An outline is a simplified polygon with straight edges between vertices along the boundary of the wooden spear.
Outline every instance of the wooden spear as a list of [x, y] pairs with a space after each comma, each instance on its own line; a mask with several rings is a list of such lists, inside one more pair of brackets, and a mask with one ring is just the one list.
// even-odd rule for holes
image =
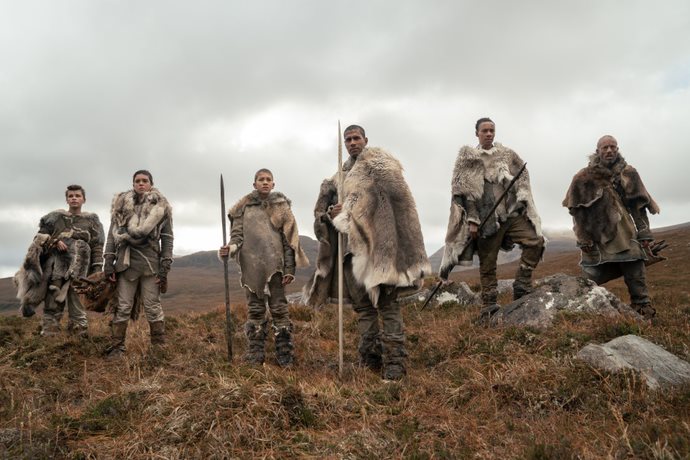
[[[232, 344], [233, 328], [230, 307], [228, 268], [228, 256], [223, 258], [224, 274], [225, 298], [225, 306], [226, 326], [225, 331], [228, 357], [228, 361], [232, 362], [233, 355]], [[225, 203], [225, 197], [223, 177], [221, 173], [220, 178], [221, 217], [222, 220], [223, 246], [227, 246], [226, 210]]]
[[[343, 350], [344, 346], [343, 329], [343, 289], [344, 285], [343, 272], [343, 236], [341, 232], [338, 232], [338, 332], [339, 354], [339, 377], [342, 378], [343, 366]], [[337, 187], [338, 203], [342, 204], [343, 183], [342, 160], [342, 137], [340, 121], [338, 121], [338, 179]]]

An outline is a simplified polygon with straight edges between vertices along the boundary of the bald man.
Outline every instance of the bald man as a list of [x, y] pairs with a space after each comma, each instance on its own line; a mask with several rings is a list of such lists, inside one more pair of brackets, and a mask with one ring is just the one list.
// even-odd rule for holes
[[563, 203], [573, 217], [575, 235], [582, 254], [580, 265], [586, 277], [600, 284], [622, 276], [628, 288], [633, 309], [646, 318], [651, 319], [657, 313], [651, 304], [646, 284], [645, 261], [647, 257], [645, 250], [653, 240], [647, 213], [658, 214], [659, 208], [646, 189], [636, 169], [626, 163], [619, 151], [617, 141], [613, 136], [605, 135], [599, 139], [595, 153], [589, 157], [589, 165], [575, 175]]

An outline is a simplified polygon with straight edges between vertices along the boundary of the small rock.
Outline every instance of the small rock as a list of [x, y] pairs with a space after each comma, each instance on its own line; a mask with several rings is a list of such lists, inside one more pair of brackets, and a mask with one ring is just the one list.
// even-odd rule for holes
[[636, 370], [641, 374], [649, 388], [655, 390], [670, 387], [690, 384], [690, 364], [665, 350], [661, 347], [640, 337], [633, 335], [626, 335], [612, 340], [604, 345], [590, 344], [581, 349], [577, 354], [578, 358], [597, 368], [612, 372], [628, 369]]

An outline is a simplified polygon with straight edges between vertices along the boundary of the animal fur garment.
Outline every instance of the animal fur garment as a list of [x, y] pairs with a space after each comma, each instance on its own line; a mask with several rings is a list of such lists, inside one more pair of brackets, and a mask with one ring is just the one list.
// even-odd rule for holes
[[562, 204], [569, 209], [574, 221], [574, 230], [577, 240], [581, 244], [588, 245], [593, 242], [606, 243], [612, 240], [616, 237], [617, 228], [623, 217], [622, 213], [627, 208], [634, 211], [647, 209], [652, 214], [656, 214], [660, 211], [659, 207], [648, 192], [635, 168], [627, 164], [621, 155], [611, 169], [601, 165], [599, 156], [595, 153], [590, 156], [589, 165], [578, 172], [574, 177]]
[[232, 222], [231, 244], [237, 244], [239, 249], [236, 255], [241, 271], [241, 285], [262, 298], [267, 291], [269, 281], [276, 273], [293, 274], [295, 265], [299, 267], [309, 266], [309, 262], [300, 245], [297, 224], [291, 209], [291, 201], [280, 192], [271, 192], [265, 200], [261, 199], [258, 192], [254, 191], [241, 199], [231, 208], [228, 214]]
[[[314, 208], [314, 232], [318, 242], [318, 252], [315, 264], [315, 270], [311, 281], [305, 284], [302, 291], [302, 299], [305, 304], [317, 307], [331, 302], [338, 297], [337, 267], [337, 232], [331, 223], [327, 213], [330, 205], [337, 203], [337, 187], [334, 179], [325, 179], [321, 184], [318, 198]], [[351, 163], [347, 162], [343, 167], [345, 171], [346, 164], [351, 167]], [[344, 290], [344, 297], [348, 296], [347, 290]], [[344, 302], [349, 302], [349, 298], [345, 298]], [[346, 241], [346, 235], [343, 235], [343, 240]]]
[[[464, 146], [460, 149], [455, 163], [451, 185], [452, 195], [449, 220], [440, 272], [449, 271], [455, 265], [471, 265], [474, 247], [469, 236], [468, 221], [468, 211], [464, 206], [469, 202], [474, 202], [478, 209], [480, 219], [486, 217], [496, 200], [492, 187], [505, 188], [524, 163], [517, 153], [496, 142], [489, 155], [482, 149]], [[542, 236], [541, 222], [532, 195], [528, 169], [525, 169], [504, 199], [505, 206], [499, 206], [493, 216], [488, 216], [482, 235], [492, 235], [507, 218], [511, 211], [522, 208], [527, 218], [534, 228], [538, 236]]]
[[[309, 266], [309, 260], [300, 245], [297, 223], [291, 210], [291, 201], [285, 195], [280, 192], [271, 192], [265, 201], [267, 206], [264, 208], [268, 215], [271, 223], [275, 229], [279, 229], [285, 236], [290, 246], [295, 252], [296, 267], [300, 268]], [[228, 216], [232, 219], [235, 216], [241, 214], [246, 206], [251, 203], [256, 204], [261, 201], [257, 190], [240, 199], [228, 212]]]
[[113, 200], [111, 210], [111, 230], [116, 247], [124, 242], [134, 245], [142, 245], [149, 239], [156, 240], [160, 239], [160, 223], [172, 217], [172, 209], [166, 198], [155, 188], [151, 188], [150, 191], [144, 193], [142, 197], [142, 204], [137, 210], [135, 200], [136, 192], [131, 190], [117, 194]]
[[423, 238], [414, 199], [403, 177], [403, 169], [399, 161], [383, 149], [366, 147], [358, 157], [345, 177], [343, 184], [343, 210], [333, 221], [334, 226], [348, 237], [348, 248], [352, 255], [352, 265], [354, 278], [365, 287], [373, 304], [377, 304], [380, 285], [403, 287], [418, 286], [421, 279], [431, 271], [425, 251]]
[[[102, 227], [96, 214], [84, 212], [75, 217], [64, 210], [57, 210], [41, 217], [40, 230], [35, 236], [28, 250], [21, 268], [15, 275], [14, 280], [23, 315], [31, 316], [38, 305], [44, 301], [50, 281], [59, 279], [64, 281], [87, 276], [92, 270], [92, 258], [101, 260], [100, 250], [104, 237]], [[57, 241], [62, 241], [68, 247], [65, 252], [58, 251], [54, 246]], [[65, 283], [63, 286], [65, 295], [69, 284]], [[91, 254], [92, 244], [97, 254]], [[77, 219], [76, 224], [72, 219]]]

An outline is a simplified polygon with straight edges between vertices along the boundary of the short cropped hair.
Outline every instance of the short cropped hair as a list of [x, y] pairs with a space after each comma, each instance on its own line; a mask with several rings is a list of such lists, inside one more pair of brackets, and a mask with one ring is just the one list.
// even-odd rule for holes
[[366, 134], [364, 128], [358, 125], [354, 125], [354, 124], [349, 126], [342, 132], [345, 133], [350, 131], [359, 130], [362, 136], [362, 137], [366, 137]]
[[254, 182], [256, 182], [257, 178], [258, 178], [259, 174], [264, 173], [268, 173], [271, 177], [273, 180], [273, 174], [269, 169], [265, 168], [260, 168], [255, 174], [254, 178]]
[[72, 191], [81, 191], [83, 197], [86, 198], [86, 194], [84, 189], [81, 185], [73, 184], [67, 186], [65, 192], [65, 198], [67, 198], [69, 192]]
[[133, 183], [137, 175], [147, 175], [152, 186], [154, 182], [152, 175], [148, 170], [142, 170], [144, 169], [136, 171], [133, 175], [132, 178]]
[[475, 125], [475, 132], [478, 132], [478, 129], [481, 124], [485, 122], [490, 122], [496, 124], [491, 119], [487, 117], [483, 117], [483, 118], [478, 119]]

